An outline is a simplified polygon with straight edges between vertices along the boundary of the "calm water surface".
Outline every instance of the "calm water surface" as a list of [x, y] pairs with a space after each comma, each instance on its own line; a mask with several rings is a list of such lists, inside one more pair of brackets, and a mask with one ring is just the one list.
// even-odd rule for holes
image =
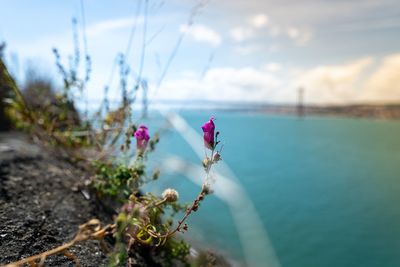
[[[217, 118], [216, 123], [224, 144], [223, 159], [234, 171], [256, 208], [280, 262], [283, 267], [344, 266], [400, 266], [400, 122], [357, 119], [316, 117], [301, 119], [290, 117], [257, 114], [217, 113], [212, 114]], [[211, 248], [219, 248], [225, 251], [234, 259], [243, 260], [242, 250], [234, 223], [226, 205], [215, 197], [210, 197], [203, 203], [199, 212], [190, 218], [190, 229], [186, 235]], [[156, 162], [168, 154], [175, 154], [197, 164], [198, 160], [190, 148], [177, 133], [171, 131], [163, 134], [156, 154], [151, 156]], [[167, 175], [160, 179], [159, 189], [172, 186], [178, 189], [184, 201], [191, 200], [199, 188], [180, 175]], [[182, 114], [190, 125], [201, 132], [200, 127], [209, 117], [208, 113], [187, 112]], [[149, 124], [161, 122], [152, 120]], [[239, 229], [246, 232], [252, 229]]]

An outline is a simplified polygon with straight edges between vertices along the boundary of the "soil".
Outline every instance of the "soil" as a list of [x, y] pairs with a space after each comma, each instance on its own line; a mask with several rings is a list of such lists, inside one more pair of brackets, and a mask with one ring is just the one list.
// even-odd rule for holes
[[[20, 133], [6, 132], [8, 133], [0, 133], [0, 266], [47, 250], [66, 243], [74, 237], [79, 225], [84, 223], [93, 218], [98, 218], [104, 223], [110, 222], [111, 216], [101, 209], [84, 189], [79, 189], [87, 178], [87, 173], [64, 159], [58, 158], [41, 146], [33, 144], [27, 137]], [[79, 260], [82, 266], [106, 266], [106, 256], [101, 250], [97, 241], [85, 241], [74, 246], [70, 250]], [[62, 255], [47, 257], [46, 266], [75, 266], [72, 262]]]

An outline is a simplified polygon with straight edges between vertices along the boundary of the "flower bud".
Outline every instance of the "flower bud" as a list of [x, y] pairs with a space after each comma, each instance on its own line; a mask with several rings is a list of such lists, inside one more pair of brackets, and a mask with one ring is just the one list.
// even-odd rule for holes
[[215, 154], [213, 160], [215, 162], [217, 162], [221, 160], [221, 156], [218, 152], [216, 153]]
[[143, 125], [142, 125], [135, 131], [134, 135], [137, 141], [137, 149], [142, 151], [146, 149], [148, 143], [150, 138], [147, 127]]
[[214, 149], [214, 134], [215, 128], [214, 119], [212, 116], [209, 121], [208, 121], [201, 127], [203, 131], [203, 136], [204, 144], [207, 148], [211, 150]]
[[163, 191], [165, 192], [162, 193], [162, 197], [168, 202], [174, 202], [179, 198], [179, 194], [178, 193], [175, 189], [169, 188]]

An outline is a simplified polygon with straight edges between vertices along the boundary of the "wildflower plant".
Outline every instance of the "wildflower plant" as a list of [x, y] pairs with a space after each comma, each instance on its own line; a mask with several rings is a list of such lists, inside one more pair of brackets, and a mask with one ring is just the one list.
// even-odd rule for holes
[[[178, 242], [173, 240], [173, 236], [178, 232], [185, 233], [188, 229], [187, 219], [190, 215], [198, 210], [201, 203], [207, 195], [212, 192], [210, 184], [210, 173], [212, 166], [221, 160], [220, 151], [216, 151], [220, 141], [218, 140], [219, 132], [215, 132], [214, 118], [212, 118], [202, 126], [203, 132], [203, 140], [206, 150], [206, 154], [203, 164], [205, 171], [205, 178], [201, 190], [191, 204], [187, 206], [178, 204], [179, 194], [174, 188], [168, 188], [164, 190], [160, 197], [151, 194], [141, 195], [136, 192], [131, 194], [128, 201], [123, 205], [117, 218], [115, 235], [116, 241], [115, 249], [110, 259], [110, 266], [117, 266], [121, 261], [129, 258], [129, 254], [135, 244], [139, 244], [154, 247], [177, 245], [180, 244], [181, 249], [176, 251], [188, 253], [188, 249], [183, 249], [185, 246]], [[143, 159], [142, 155], [146, 150], [147, 143], [149, 139], [148, 132], [148, 128], [143, 125], [134, 133], [137, 142], [138, 158]], [[184, 212], [183, 216], [173, 227], [173, 216], [180, 211]], [[170, 219], [166, 219], [165, 213], [168, 208], [173, 209]], [[186, 255], [176, 255], [177, 259], [184, 260]]]
[[[89, 239], [98, 240], [103, 250], [108, 252], [109, 258], [108, 266], [125, 266], [133, 262], [136, 251], [145, 248], [151, 251], [157, 256], [163, 266], [189, 266], [188, 258], [190, 247], [182, 240], [176, 239], [175, 235], [179, 232], [183, 233], [188, 231], [187, 219], [192, 213], [197, 211], [205, 197], [212, 192], [210, 185], [210, 173], [212, 166], [221, 160], [220, 153], [217, 149], [220, 142], [218, 138], [220, 132], [215, 132], [214, 118], [212, 118], [202, 126], [203, 132], [203, 140], [206, 151], [206, 155], [203, 164], [205, 171], [204, 183], [198, 194], [190, 205], [179, 204], [179, 193], [173, 188], [166, 188], [160, 196], [149, 193], [143, 193], [140, 189], [144, 183], [159, 179], [160, 171], [156, 170], [151, 177], [147, 177], [145, 165], [147, 158], [147, 153], [152, 151], [156, 142], [158, 142], [158, 136], [153, 140], [150, 136], [148, 129], [145, 125], [140, 125], [132, 135], [136, 140], [136, 151], [135, 160], [131, 165], [115, 164], [115, 165], [103, 162], [97, 162], [96, 171], [92, 184], [98, 193], [100, 198], [108, 197], [113, 199], [120, 204], [113, 223], [102, 227], [98, 220], [93, 220], [81, 226], [80, 229], [85, 229], [95, 222], [96, 227], [83, 237], [78, 233], [75, 239], [61, 246], [17, 262], [12, 266], [19, 266], [27, 263], [34, 266], [38, 261], [43, 262], [49, 256], [59, 253], [66, 255], [72, 260], [79, 264], [78, 258], [67, 249], [79, 242]], [[112, 247], [104, 241], [107, 236], [112, 237], [114, 241]], [[174, 218], [179, 212], [183, 212], [183, 217], [174, 224]]]

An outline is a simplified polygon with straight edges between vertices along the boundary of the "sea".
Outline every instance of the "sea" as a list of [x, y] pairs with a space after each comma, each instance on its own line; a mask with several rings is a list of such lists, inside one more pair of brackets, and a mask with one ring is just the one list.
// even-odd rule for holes
[[[226, 182], [215, 187], [215, 193], [205, 199], [196, 213], [191, 214], [188, 220], [189, 230], [180, 236], [193, 242], [203, 249], [213, 250], [232, 260], [239, 266], [326, 267], [350, 266], [355, 267], [400, 266], [400, 121], [346, 118], [342, 117], [301, 117], [245, 112], [207, 111], [182, 111], [177, 116], [187, 124], [188, 129], [177, 129], [162, 116], [151, 114], [145, 122], [150, 127], [150, 135], [159, 132], [160, 140], [155, 152], [149, 155], [150, 168], [161, 167], [161, 175], [159, 180], [146, 186], [152, 193], [159, 194], [167, 187], [178, 189], [181, 201], [188, 203], [195, 198], [201, 187], [192, 179], [205, 179], [196, 172], [183, 174], [163, 168], [167, 159], [178, 158], [192, 166], [201, 166], [201, 160], [192, 143], [203, 144], [201, 126], [213, 115], [223, 148], [221, 152], [223, 164], [214, 168], [214, 183], [218, 184], [218, 172]], [[189, 139], [184, 136], [191, 131], [197, 133]]]

